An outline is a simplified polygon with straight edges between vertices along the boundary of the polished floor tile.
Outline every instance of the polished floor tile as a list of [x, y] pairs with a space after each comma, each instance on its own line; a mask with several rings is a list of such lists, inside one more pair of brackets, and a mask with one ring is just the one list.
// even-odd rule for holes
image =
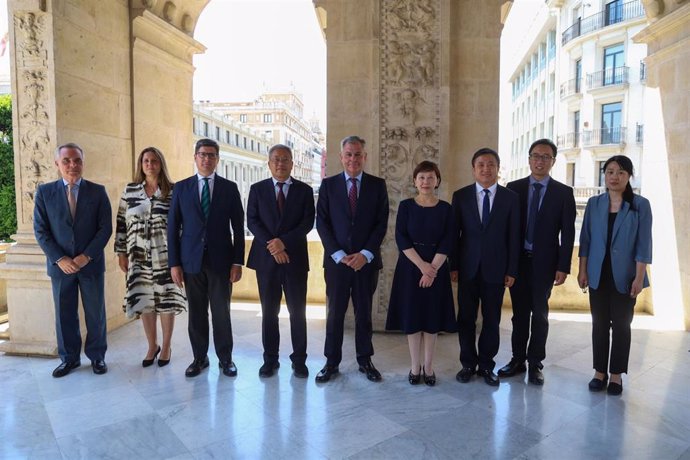
[[[624, 394], [618, 398], [588, 391], [587, 383], [591, 377], [591, 328], [586, 315], [560, 313], [551, 322], [543, 388], [529, 384], [524, 375], [501, 379], [500, 387], [489, 387], [479, 377], [464, 385], [454, 379], [460, 367], [457, 335], [446, 334], [439, 336], [435, 361], [436, 387], [412, 386], [406, 381], [410, 358], [404, 334], [374, 334], [374, 362], [383, 375], [382, 383], [369, 382], [356, 366], [353, 331], [346, 331], [340, 373], [330, 383], [318, 384], [313, 380], [325, 361], [323, 355], [324, 319], [309, 319], [309, 379], [295, 378], [289, 365], [289, 321], [281, 318], [281, 335], [284, 345], [280, 368], [272, 378], [259, 378], [258, 370], [262, 363], [260, 320], [256, 305], [236, 304], [232, 314], [235, 342], [234, 357], [240, 375], [232, 379], [221, 374], [213, 348], [209, 350], [210, 367], [195, 378], [185, 378], [184, 371], [193, 358], [186, 333], [186, 316], [179, 316], [174, 334], [172, 360], [168, 367], [140, 367], [147, 346], [138, 320], [109, 334], [108, 374], [96, 377], [84, 356], [81, 368], [58, 380], [50, 376], [58, 360], [0, 356], [0, 378], [4, 405], [0, 406], [0, 459], [84, 459], [119, 458], [172, 459], [300, 459], [459, 458], [580, 459], [585, 458], [690, 459], [690, 333], [634, 327], [629, 372], [624, 378]], [[501, 347], [495, 361], [499, 367], [510, 361], [510, 311], [504, 311], [501, 327]]]

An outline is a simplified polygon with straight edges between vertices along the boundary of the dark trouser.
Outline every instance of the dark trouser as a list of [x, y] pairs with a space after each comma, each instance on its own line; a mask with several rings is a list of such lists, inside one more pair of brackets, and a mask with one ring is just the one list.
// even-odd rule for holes
[[510, 290], [513, 314], [512, 319], [513, 330], [511, 338], [513, 358], [519, 361], [528, 360], [531, 365], [539, 365], [546, 355], [545, 347], [547, 339], [549, 326], [548, 319], [549, 307], [548, 303], [553, 285], [551, 281], [540, 280], [533, 274], [533, 260], [529, 257], [522, 255], [520, 262], [519, 273], [513, 286]]
[[370, 264], [365, 265], [360, 271], [356, 272], [344, 264], [326, 266], [325, 271], [327, 302], [327, 313], [326, 336], [324, 351], [328, 365], [338, 366], [342, 359], [342, 351], [344, 320], [350, 298], [352, 298], [355, 318], [355, 340], [357, 361], [361, 364], [369, 360], [374, 353], [372, 341], [372, 323], [371, 316], [373, 295], [376, 289], [378, 280], [378, 269], [373, 268]]
[[257, 271], [257, 281], [262, 310], [262, 340], [264, 351], [263, 357], [265, 362], [277, 362], [279, 357], [279, 345], [280, 341], [279, 320], [280, 302], [284, 291], [288, 310], [290, 317], [290, 326], [293, 352], [289, 358], [295, 363], [305, 363], [307, 355], [306, 302], [308, 270], [295, 270], [288, 264], [274, 266], [269, 269]]
[[104, 359], [107, 348], [106, 333], [106, 321], [104, 291], [104, 274], [85, 275], [78, 273], [76, 274], [51, 277], [53, 295], [55, 310], [55, 322], [59, 357], [64, 362], [74, 362], [80, 360], [80, 356], [82, 343], [81, 338], [78, 311], [78, 295], [81, 293], [87, 331], [87, 335], [84, 347], [85, 354], [91, 361]]
[[[610, 273], [605, 274], [603, 268], [601, 279], [597, 289], [590, 289], [590, 303], [592, 322], [593, 367], [597, 372], [606, 373], [608, 369], [611, 374], [627, 373], [631, 341], [631, 324], [634, 312], [635, 298], [631, 298], [629, 294], [623, 294], [617, 291]], [[609, 360], [609, 331], [611, 331], [610, 364]]]
[[193, 274], [184, 273], [185, 289], [188, 301], [188, 332], [195, 359], [203, 359], [207, 356], [209, 344], [209, 331], [208, 310], [210, 306], [213, 330], [214, 345], [218, 359], [222, 362], [231, 361], [233, 344], [231, 319], [230, 314], [230, 297], [232, 288], [229, 278], [229, 271], [217, 272], [210, 269], [205, 256], [200, 273]]
[[[458, 290], [458, 334], [460, 346], [460, 359], [462, 366], [474, 369], [478, 366], [480, 370], [493, 370], [495, 366], [494, 358], [498, 351], [500, 338], [499, 329], [504, 288], [504, 284], [488, 283], [483, 281], [479, 272], [474, 280], [459, 281]], [[481, 332], [479, 338], [477, 352], [476, 337], [476, 322], [480, 301], [483, 320]]]

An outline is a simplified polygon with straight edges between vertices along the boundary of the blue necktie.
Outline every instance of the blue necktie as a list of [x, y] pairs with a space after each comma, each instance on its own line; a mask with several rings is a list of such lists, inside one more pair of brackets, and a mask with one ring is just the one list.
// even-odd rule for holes
[[483, 189], [484, 195], [482, 213], [482, 228], [484, 229], [487, 227], [490, 213], [490, 189]]
[[210, 197], [209, 182], [208, 184], [209, 178], [203, 178], [204, 183], [203, 185], [201, 197], [201, 207], [206, 220], [207, 220], [209, 216], [210, 206]]
[[530, 245], [533, 243], [534, 235], [534, 229], [536, 225], [536, 219], [539, 207], [540, 196], [540, 192], [543, 186], [542, 184], [538, 183], [533, 184], [534, 189], [529, 211], [526, 233], [526, 240]]

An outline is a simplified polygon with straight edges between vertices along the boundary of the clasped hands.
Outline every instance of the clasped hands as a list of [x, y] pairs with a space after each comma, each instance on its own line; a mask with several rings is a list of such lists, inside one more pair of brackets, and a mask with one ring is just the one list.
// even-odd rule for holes
[[285, 264], [290, 262], [289, 256], [285, 250], [286, 249], [284, 243], [279, 238], [275, 238], [268, 241], [266, 247], [269, 252], [274, 258], [277, 264]]
[[66, 256], [62, 257], [57, 263], [58, 267], [66, 274], [74, 274], [78, 272], [85, 266], [89, 263], [91, 259], [87, 255], [81, 254], [73, 258]]
[[422, 274], [422, 276], [419, 282], [419, 286], [423, 288], [431, 287], [437, 275], [438, 269], [439, 268], [435, 267], [430, 263], [422, 261], [418, 267]]
[[355, 271], [358, 271], [364, 267], [368, 262], [367, 258], [360, 252], [355, 253], [346, 255], [341, 259], [339, 263], [344, 264], [351, 268]]

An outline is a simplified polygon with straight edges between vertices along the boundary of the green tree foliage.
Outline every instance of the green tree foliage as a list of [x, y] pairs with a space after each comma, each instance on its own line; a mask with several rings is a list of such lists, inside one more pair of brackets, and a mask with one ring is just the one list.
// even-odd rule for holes
[[12, 103], [10, 95], [0, 95], [0, 240], [8, 240], [12, 234], [16, 233], [17, 225], [16, 217], [14, 165], [12, 126]]

